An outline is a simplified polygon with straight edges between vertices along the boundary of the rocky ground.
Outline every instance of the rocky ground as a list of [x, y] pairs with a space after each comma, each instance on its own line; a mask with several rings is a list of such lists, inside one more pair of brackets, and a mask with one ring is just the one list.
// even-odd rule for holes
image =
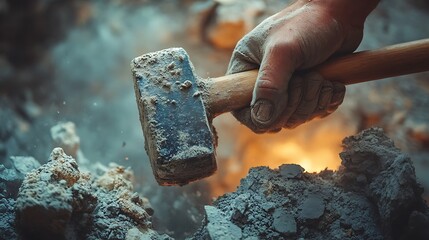
[[[372, 128], [343, 140], [344, 151], [340, 153], [342, 165], [338, 171], [325, 170], [319, 173], [307, 173], [301, 166], [294, 164], [285, 164], [274, 170], [264, 167], [253, 168], [235, 192], [221, 196], [213, 204], [204, 206], [205, 216], [201, 228], [189, 239], [373, 239], [429, 239], [429, 208], [421, 196], [424, 189], [417, 183], [414, 167], [409, 157], [394, 146], [393, 141], [386, 136], [382, 129]], [[156, 215], [148, 200], [133, 190], [133, 171], [112, 163], [109, 167], [93, 168], [91, 172], [80, 169], [75, 159], [65, 154], [63, 148], [55, 148], [46, 164], [41, 165], [32, 157], [11, 157], [9, 167], [0, 164], [0, 225], [1, 239], [173, 239], [154, 230], [151, 217]]]
[[[240, 126], [231, 116], [222, 116], [215, 121], [219, 135], [218, 162], [219, 170], [214, 180], [197, 182], [181, 188], [177, 187], [160, 188], [154, 180], [143, 148], [144, 144], [134, 95], [129, 66], [130, 60], [143, 53], [169, 47], [183, 46], [190, 54], [199, 76], [220, 76], [225, 72], [234, 41], [260, 21], [283, 7], [289, 1], [256, 0], [227, 4], [223, 1], [147, 1], [125, 0], [112, 1], [96, 0], [92, 1], [70, 0], [47, 1], [41, 0], [0, 0], [0, 165], [0, 187], [2, 191], [0, 198], [0, 236], [15, 236], [15, 215], [19, 187], [28, 171], [53, 165], [50, 155], [52, 149], [60, 147], [78, 162], [80, 180], [84, 172], [91, 172], [88, 183], [92, 192], [110, 199], [121, 197], [112, 193], [95, 190], [96, 180], [109, 171], [133, 183], [133, 190], [126, 191], [147, 197], [155, 213], [150, 218], [154, 229], [179, 239], [192, 236], [200, 226], [204, 216], [221, 216], [241, 229], [242, 236], [251, 236], [241, 221], [228, 218], [230, 211], [221, 207], [222, 198], [210, 208], [212, 197], [234, 190], [251, 166], [252, 154], [245, 154], [248, 149], [268, 142], [268, 146], [257, 159], [258, 166], [273, 160], [267, 152], [273, 142], [293, 138], [298, 145], [317, 147], [304, 151], [330, 150], [335, 153], [342, 138], [373, 126], [380, 126], [402, 151], [411, 157], [419, 183], [429, 190], [428, 116], [426, 109], [429, 97], [428, 74], [419, 74], [348, 87], [345, 102], [336, 114], [325, 120], [274, 135], [256, 136]], [[429, 20], [429, 4], [423, 0], [401, 1], [402, 0], [383, 1], [368, 19], [361, 49], [371, 49], [388, 45], [428, 37], [429, 25], [423, 24]], [[76, 222], [86, 220], [85, 214], [95, 206], [78, 206], [77, 199], [68, 196], [66, 212], [58, 231], [69, 231]], [[344, 191], [333, 180], [340, 174], [326, 172], [318, 175], [303, 173], [301, 178], [290, 180], [295, 183], [308, 184], [309, 188], [333, 186], [335, 194]], [[297, 225], [296, 233], [271, 232], [280, 236], [307, 236], [299, 229], [315, 229], [306, 219], [302, 220], [298, 212], [283, 212], [278, 210], [275, 216]], [[110, 162], [133, 169], [134, 177], [132, 181], [109, 167]], [[251, 171], [246, 181], [262, 173], [279, 177], [277, 170], [260, 168]], [[139, 234], [140, 230], [133, 227], [147, 222], [132, 223], [132, 214], [125, 218], [131, 234]], [[347, 230], [357, 236], [362, 233], [340, 222], [343, 226], [336, 228], [340, 232]], [[335, 168], [341, 161], [335, 156], [331, 159], [315, 157], [314, 162], [335, 161]], [[44, 184], [55, 189], [62, 185], [54, 179], [47, 179]], [[324, 211], [319, 220], [327, 218], [328, 198], [323, 198]], [[273, 212], [283, 203], [279, 203], [265, 215], [271, 222]], [[320, 144], [328, 141], [325, 136], [336, 136], [331, 145]], [[115, 214], [123, 210], [115, 204], [111, 209]], [[30, 166], [22, 167], [19, 159], [26, 159]], [[196, 236], [207, 236], [207, 230], [201, 229]], [[69, 195], [71, 190], [67, 187], [59, 192]], [[283, 162], [297, 163], [294, 155], [289, 162], [281, 158]], [[234, 170], [239, 172], [235, 178], [229, 177]], [[226, 161], [236, 161], [233, 169]], [[359, 181], [374, 182], [361, 176]], [[73, 125], [56, 125], [72, 121]], [[414, 219], [425, 219], [418, 213]], [[124, 231], [111, 236], [124, 236]], [[110, 206], [107, 201], [98, 207]], [[284, 204], [294, 209], [293, 203]], [[72, 185], [81, 186], [79, 180]], [[327, 184], [322, 186], [315, 179]], [[210, 229], [219, 228], [211, 225]]]
[[1, 239], [171, 239], [167, 236], [159, 234], [152, 230], [151, 218], [153, 211], [147, 199], [134, 192], [132, 182], [133, 174], [131, 170], [117, 165], [113, 165], [107, 168], [105, 172], [99, 175], [82, 172], [73, 158], [65, 154], [63, 149], [55, 148], [52, 152], [49, 161], [42, 166], [32, 158], [16, 157], [12, 159], [13, 166], [9, 169], [0, 164], [1, 202], [1, 217], [0, 225]]
[[342, 165], [339, 171], [335, 172], [327, 170], [316, 174], [306, 173], [302, 167], [294, 164], [282, 165], [276, 171], [265, 167], [253, 168], [242, 181], [237, 191], [222, 196], [214, 202], [213, 206], [205, 206], [206, 215], [203, 226], [191, 239], [423, 239], [429, 239], [429, 209], [421, 197], [423, 190], [417, 183], [411, 159], [394, 146], [393, 141], [388, 138], [381, 129], [369, 129], [343, 140], [344, 151], [340, 153]]

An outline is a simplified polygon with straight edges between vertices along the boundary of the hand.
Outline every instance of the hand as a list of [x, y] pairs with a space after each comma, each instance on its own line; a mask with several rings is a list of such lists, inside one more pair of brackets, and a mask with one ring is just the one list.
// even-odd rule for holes
[[324, 117], [334, 112], [343, 101], [345, 90], [344, 85], [327, 81], [315, 72], [308, 71], [304, 74], [294, 74], [294, 72], [308, 69], [323, 62], [333, 55], [339, 55], [352, 52], [357, 48], [362, 39], [364, 22], [366, 17], [376, 5], [378, 1], [363, 0], [358, 2], [350, 0], [302, 0], [296, 2], [279, 13], [269, 17], [239, 41], [233, 53], [228, 69], [228, 74], [259, 68], [259, 74], [256, 82], [250, 107], [239, 110], [233, 113], [236, 118], [256, 133], [273, 132], [279, 131], [283, 128], [294, 128], [317, 117]]

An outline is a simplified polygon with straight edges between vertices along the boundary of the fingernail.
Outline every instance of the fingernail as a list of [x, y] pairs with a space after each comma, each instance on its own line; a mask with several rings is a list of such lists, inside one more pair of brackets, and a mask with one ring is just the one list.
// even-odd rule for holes
[[270, 101], [262, 99], [263, 100], [259, 100], [253, 105], [252, 110], [253, 116], [257, 121], [262, 122], [267, 122], [271, 119], [273, 110], [273, 105]]

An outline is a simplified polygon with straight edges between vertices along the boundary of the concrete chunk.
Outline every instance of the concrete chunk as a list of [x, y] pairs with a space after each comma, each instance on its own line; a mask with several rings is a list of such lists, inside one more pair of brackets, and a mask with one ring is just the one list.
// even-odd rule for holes
[[297, 225], [295, 219], [293, 215], [288, 213], [285, 209], [281, 208], [278, 208], [274, 211], [273, 216], [273, 225], [274, 229], [280, 233], [290, 236], [295, 234], [297, 230]]
[[322, 197], [316, 194], [310, 194], [304, 201], [302, 205], [300, 206], [301, 212], [300, 210], [299, 216], [301, 219], [308, 220], [313, 220], [318, 219], [323, 215], [325, 208], [325, 206], [324, 201]]

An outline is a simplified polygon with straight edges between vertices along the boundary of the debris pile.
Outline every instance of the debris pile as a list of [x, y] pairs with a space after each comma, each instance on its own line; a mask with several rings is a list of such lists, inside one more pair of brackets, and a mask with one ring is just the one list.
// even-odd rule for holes
[[[80, 172], [76, 162], [72, 157], [66, 155], [61, 148], [56, 148], [52, 151], [49, 162], [27, 173], [20, 188], [18, 183], [2, 191], [10, 194], [8, 198], [2, 198], [0, 206], [4, 215], [0, 225], [0, 230], [4, 231], [8, 239], [17, 239], [18, 234], [24, 239], [163, 239], [170, 239], [165, 235], [160, 235], [151, 229], [151, 216], [153, 212], [148, 200], [133, 191], [132, 179], [133, 175], [131, 171], [120, 166], [112, 165], [102, 175], [94, 177], [87, 173]], [[13, 169], [3, 170], [1, 177], [3, 183], [16, 182], [14, 176], [23, 171], [34, 168], [35, 164], [19, 165]], [[14, 195], [9, 193], [11, 190], [19, 188], [16, 201]], [[5, 176], [13, 176], [5, 180]]]
[[[126, 172], [97, 162], [115, 161], [133, 167], [138, 174], [135, 188], [149, 198], [156, 211], [151, 218], [154, 226], [181, 239], [191, 234], [199, 223], [203, 209], [201, 205], [209, 204], [211, 194], [206, 181], [181, 188], [159, 188], [153, 180], [142, 149], [141, 132], [134, 130], [139, 128], [128, 67], [122, 63], [141, 53], [173, 46], [186, 46], [202, 76], [215, 76], [224, 74], [230, 51], [218, 51], [233, 48], [232, 37], [236, 39], [259, 21], [283, 8], [289, 0], [241, 1], [232, 0], [184, 1], [146, 1], [124, 0], [111, 2], [105, 1], [60, 0], [56, 1], [34, 0], [0, 0], [0, 171], [0, 239], [19, 239], [15, 224], [17, 195], [25, 175], [21, 168], [16, 166], [11, 156], [33, 156], [43, 164], [48, 159], [51, 141], [48, 131], [58, 121], [74, 120], [81, 128], [81, 145], [91, 162], [86, 167], [91, 171], [90, 184], [84, 184], [84, 165], [79, 156], [75, 157], [79, 165], [79, 180], [70, 187], [66, 184], [60, 192], [68, 195], [77, 187], [85, 202], [74, 196], [61, 199], [67, 207], [71, 198], [72, 211], [69, 223], [65, 232], [71, 236], [76, 236], [72, 228], [85, 223], [90, 208], [96, 222], [86, 222], [86, 236], [124, 236], [130, 239], [139, 239], [152, 233], [150, 229], [142, 234], [134, 220], [146, 216], [141, 209], [150, 212], [146, 204], [126, 217], [128, 232], [116, 232], [117, 226], [109, 221], [110, 217], [120, 220], [125, 208], [111, 199], [120, 198], [119, 191], [128, 192], [126, 184], [111, 191], [98, 186], [97, 180], [102, 175], [129, 177]], [[216, 205], [206, 207], [207, 219], [210, 223], [195, 236], [222, 237], [222, 232], [231, 231], [230, 238], [258, 235], [249, 233], [254, 223], [271, 230], [273, 235], [290, 238], [316, 235], [314, 223], [325, 236], [337, 229], [339, 238], [345, 234], [358, 238], [373, 231], [376, 236], [389, 236], [419, 239], [405, 234], [410, 228], [413, 234], [424, 236], [427, 223], [425, 210], [418, 207], [420, 200], [412, 197], [420, 190], [402, 187], [414, 182], [413, 177], [397, 182], [390, 173], [407, 176], [412, 170], [406, 160], [380, 167], [366, 162], [355, 164], [352, 156], [338, 173], [325, 171], [317, 175], [305, 173], [296, 165], [286, 165], [275, 171], [263, 168], [254, 169], [242, 183], [257, 182], [247, 191], [243, 185], [237, 192], [221, 198]], [[429, 137], [427, 108], [428, 104], [428, 74], [420, 74], [351, 87], [342, 109], [350, 109], [343, 114], [351, 117], [346, 126], [357, 125], [362, 130], [374, 125], [381, 126], [402, 150], [410, 153], [420, 180], [429, 191]], [[428, 20], [429, 1], [420, 0], [404, 1], [382, 1], [368, 20], [361, 49], [372, 49], [383, 46], [427, 37], [429, 25], [420, 23]], [[195, 24], [187, 29], [197, 33], [201, 44], [194, 46], [184, 24], [186, 19]], [[222, 138], [228, 149], [232, 149], [237, 142], [237, 132], [223, 129], [232, 133], [230, 138]], [[337, 215], [329, 214], [335, 201], [345, 203], [334, 212], [350, 211], [338, 220]], [[234, 219], [228, 218], [230, 212], [225, 206], [228, 200], [236, 199]], [[265, 219], [259, 216], [252, 217], [251, 212], [257, 212], [254, 199], [259, 199]], [[281, 201], [261, 194], [262, 188], [268, 194], [276, 194], [290, 200]], [[294, 206], [313, 206], [311, 212], [303, 213]], [[228, 10], [241, 5], [245, 10], [230, 15]], [[252, 148], [245, 144], [256, 141], [253, 135], [243, 141], [246, 148]], [[249, 163], [251, 152], [241, 156], [237, 158]], [[321, 123], [331, 129], [337, 124], [331, 120]], [[201, 3], [191, 15], [185, 9]], [[40, 164], [27, 158], [26, 162], [36, 163], [30, 169], [38, 168]], [[343, 200], [333, 200], [329, 193], [334, 193]], [[365, 232], [361, 233], [360, 227], [367, 218]], [[269, 177], [280, 177], [288, 179], [273, 181]], [[47, 186], [53, 186], [61, 185], [52, 180]], [[326, 191], [322, 198], [309, 190], [317, 193]], [[397, 168], [402, 162], [406, 163], [401, 171]], [[90, 194], [81, 188], [90, 186]], [[350, 147], [358, 146], [352, 138]], [[377, 169], [373, 172], [359, 168], [367, 164], [363, 169]], [[370, 217], [379, 217], [379, 221], [372, 225], [375, 220]], [[134, 207], [133, 197], [127, 198]], [[308, 136], [311, 130], [301, 130]], [[109, 225], [103, 233], [97, 231]], [[298, 195], [310, 201], [299, 200]], [[234, 121], [226, 119], [228, 126]], [[223, 181], [230, 178], [220, 175]], [[176, 76], [177, 71], [167, 72]], [[380, 226], [381, 218], [386, 223]], [[380, 177], [384, 171], [386, 179]], [[347, 102], [356, 104], [348, 107]]]
[[91, 167], [88, 160], [85, 157], [83, 153], [80, 148], [80, 137], [77, 135], [75, 123], [71, 122], [60, 122], [54, 126], [50, 129], [51, 137], [53, 141], [54, 147], [59, 147], [63, 149], [66, 154], [72, 157], [78, 162], [80, 167], [85, 169]]
[[18, 192], [19, 188], [23, 182], [25, 174], [34, 169], [39, 167], [40, 165], [38, 161], [31, 157], [11, 157], [7, 163], [11, 166], [9, 167], [0, 164], [0, 232], [0, 236], [6, 239], [17, 239], [17, 234], [15, 230], [15, 211], [16, 199]]
[[[317, 173], [307, 173], [300, 165], [292, 164], [281, 165], [276, 171], [265, 167], [253, 168], [247, 177], [243, 179], [237, 191], [223, 196], [216, 200], [213, 206], [206, 206], [204, 223], [191, 239], [410, 239], [427, 239], [429, 235], [429, 208], [421, 198], [422, 188], [417, 184], [413, 165], [410, 159], [394, 146], [393, 141], [386, 137], [381, 129], [373, 128], [343, 140], [344, 151], [340, 154], [342, 165], [338, 172], [327, 170]], [[52, 152], [48, 163], [41, 166], [33, 157], [14, 157], [10, 159], [10, 167], [0, 166], [0, 229], [2, 236], [8, 239], [172, 239], [166, 235], [161, 235], [153, 229], [152, 220], [153, 210], [148, 201], [133, 191], [133, 174], [129, 169], [113, 164], [108, 167], [98, 169], [99, 174], [93, 175], [80, 171], [75, 160], [60, 148], [55, 148]]]
[[272, 170], [266, 167], [253, 168], [235, 192], [223, 196], [216, 200], [213, 206], [205, 206], [206, 215], [203, 227], [194, 235], [193, 239], [352, 239], [429, 239], [429, 209], [421, 197], [422, 190], [417, 183], [411, 160], [394, 146], [393, 141], [386, 137], [381, 129], [373, 128], [354, 136], [346, 138], [343, 142], [345, 150], [339, 155], [342, 159], [342, 166], [338, 172], [326, 170], [319, 173], [306, 173], [299, 165], [289, 164], [280, 166], [278, 170]]

